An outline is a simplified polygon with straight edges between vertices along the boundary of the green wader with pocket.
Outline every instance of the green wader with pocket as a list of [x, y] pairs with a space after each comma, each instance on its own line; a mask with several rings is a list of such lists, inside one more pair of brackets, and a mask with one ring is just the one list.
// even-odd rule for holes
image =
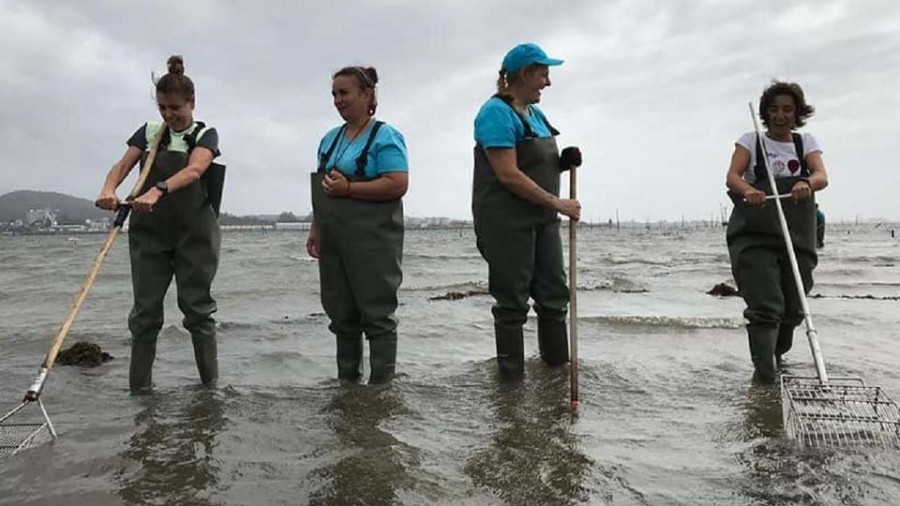
[[[342, 128], [331, 147], [322, 157], [318, 171], [311, 174], [311, 187], [314, 218], [318, 231], [319, 265], [322, 305], [331, 322], [329, 328], [336, 336], [338, 375], [341, 380], [356, 381], [361, 377], [360, 367], [363, 351], [362, 334], [369, 341], [371, 370], [369, 383], [385, 383], [394, 376], [398, 341], [396, 310], [398, 304], [397, 293], [402, 281], [401, 267], [404, 233], [404, 219], [401, 199], [383, 202], [374, 202], [348, 198], [332, 198], [323, 191], [322, 180], [327, 177], [325, 164], [334, 150], [336, 142], [345, 133]], [[376, 122], [357, 162], [357, 173], [347, 178], [352, 181], [366, 181], [365, 168], [368, 151], [382, 122]]]
[[[751, 355], [757, 379], [765, 383], [774, 383], [777, 379], [777, 369], [782, 357], [792, 346], [794, 330], [803, 320], [803, 314], [775, 204], [769, 201], [762, 207], [750, 206], [737, 194], [729, 194], [735, 206], [729, 221], [726, 236], [733, 275], [739, 291], [747, 306], [743, 314], [748, 321], [747, 328]], [[815, 202], [814, 197], [797, 202], [790, 198], [781, 199], [805, 291], [808, 295], [813, 285], [812, 271], [817, 264]], [[796, 147], [801, 163], [801, 174], [796, 177], [780, 178], [776, 180], [778, 194], [788, 194], [796, 182], [808, 179], [808, 169], [802, 158], [803, 149], [801, 144]], [[772, 195], [764, 167], [754, 167], [757, 177], [754, 186], [768, 195]], [[757, 143], [757, 160], [761, 160], [763, 155]]]
[[[476, 145], [473, 184], [473, 216], [478, 248], [489, 267], [489, 290], [495, 301], [493, 308], [498, 367], [502, 376], [514, 379], [524, 373], [523, 325], [527, 320], [529, 296], [535, 301], [535, 310], [538, 316], [538, 339], [540, 355], [544, 362], [554, 367], [569, 361], [566, 319], [569, 296], [564, 267], [559, 218], [556, 210], [533, 204], [509, 191], [497, 179], [483, 148]], [[537, 138], [526, 120], [519, 116], [525, 128], [525, 139], [517, 143], [515, 148], [518, 169], [548, 192], [558, 197], [560, 185], [559, 154], [555, 137]], [[560, 133], [548, 124], [548, 128], [554, 136]]]
[[[152, 387], [152, 368], [155, 357], [157, 338], [164, 322], [163, 301], [173, 276], [176, 281], [178, 306], [184, 315], [183, 324], [191, 335], [195, 358], [202, 384], [212, 384], [218, 376], [215, 320], [212, 316], [217, 306], [209, 291], [218, 267], [221, 237], [217, 216], [224, 175], [224, 166], [212, 163], [203, 179], [162, 197], [151, 213], [131, 213], [128, 233], [134, 297], [134, 304], [128, 319], [132, 340], [129, 382], [132, 392]], [[185, 167], [197, 134], [202, 131], [203, 124], [199, 122], [197, 128], [182, 141], [164, 139], [168, 149], [161, 145], [150, 174], [141, 194]], [[148, 131], [148, 139], [155, 135]]]

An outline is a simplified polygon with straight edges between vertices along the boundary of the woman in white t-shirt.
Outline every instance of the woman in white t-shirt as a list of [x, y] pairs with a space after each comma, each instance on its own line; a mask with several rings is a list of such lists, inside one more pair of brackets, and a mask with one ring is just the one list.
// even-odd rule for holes
[[755, 369], [755, 378], [764, 383], [774, 383], [782, 363], [781, 356], [791, 348], [794, 330], [803, 320], [802, 310], [774, 203], [765, 197], [772, 194], [762, 157], [766, 156], [768, 168], [773, 171], [778, 194], [790, 193], [791, 197], [782, 201], [806, 294], [813, 286], [812, 272], [817, 262], [816, 250], [814, 193], [823, 189], [829, 184], [819, 144], [812, 135], [795, 133], [815, 111], [807, 102], [799, 84], [775, 81], [763, 91], [758, 112], [766, 129], [764, 146], [755, 132], [745, 133], [736, 142], [726, 180], [726, 184], [735, 206], [728, 225], [727, 240], [734, 278], [747, 307], [745, 311], [751, 356]]

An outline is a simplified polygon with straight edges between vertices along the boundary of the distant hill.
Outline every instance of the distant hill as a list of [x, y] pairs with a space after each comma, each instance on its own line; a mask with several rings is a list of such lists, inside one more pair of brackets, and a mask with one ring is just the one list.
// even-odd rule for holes
[[59, 210], [59, 218], [63, 218], [68, 222], [82, 222], [87, 219], [97, 219], [110, 216], [109, 212], [98, 209], [90, 200], [59, 193], [22, 190], [8, 193], [0, 197], [0, 222], [7, 222], [19, 219], [25, 219], [27, 212], [31, 209], [42, 209]]

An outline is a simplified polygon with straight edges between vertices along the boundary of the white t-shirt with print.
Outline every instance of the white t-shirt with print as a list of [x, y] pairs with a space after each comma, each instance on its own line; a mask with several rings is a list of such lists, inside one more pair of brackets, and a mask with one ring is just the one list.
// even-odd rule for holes
[[[775, 178], [791, 177], [800, 175], [800, 164], [793, 141], [784, 142], [776, 141], [764, 136], [764, 146], [768, 151], [767, 163]], [[741, 136], [735, 143], [750, 151], [750, 164], [743, 174], [744, 181], [751, 185], [756, 182], [755, 166], [757, 162], [756, 153], [756, 142], [757, 136], [755, 132], [748, 132]], [[816, 139], [808, 133], [802, 133], [803, 153], [804, 158], [810, 153], [822, 151]]]

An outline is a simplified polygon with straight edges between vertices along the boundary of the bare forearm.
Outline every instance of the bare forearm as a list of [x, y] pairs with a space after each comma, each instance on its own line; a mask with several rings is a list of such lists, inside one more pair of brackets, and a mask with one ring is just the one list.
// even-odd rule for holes
[[167, 186], [170, 193], [186, 187], [197, 181], [202, 177], [203, 171], [199, 170], [197, 167], [189, 165], [165, 180]]
[[377, 202], [394, 200], [403, 196], [406, 191], [406, 186], [400, 182], [386, 177], [380, 177], [369, 181], [349, 182], [348, 190], [348, 197], [356, 199]]
[[810, 187], [813, 192], [820, 191], [828, 186], [828, 181], [827, 174], [823, 172], [819, 171], [812, 174], [809, 179], [809, 183]]
[[739, 175], [729, 172], [726, 179], [726, 185], [729, 190], [738, 195], [744, 196], [747, 192], [756, 189], [749, 184]]
[[520, 171], [517, 170], [499, 178], [500, 183], [510, 192], [536, 205], [556, 209], [558, 198], [542, 188], [530, 178]]
[[102, 191], [109, 193], [114, 193], [123, 180], [126, 178], [131, 169], [132, 168], [120, 162], [113, 165], [105, 180]]

